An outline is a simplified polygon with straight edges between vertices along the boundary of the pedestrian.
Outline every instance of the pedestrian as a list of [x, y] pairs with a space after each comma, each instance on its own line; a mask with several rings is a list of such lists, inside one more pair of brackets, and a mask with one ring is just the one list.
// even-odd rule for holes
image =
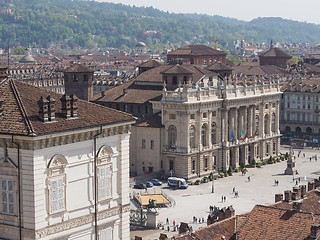
[[250, 182], [250, 176], [248, 176], [247, 180], [248, 178], [248, 182]]
[[296, 185], [298, 185], [298, 181], [296, 179]]
[[201, 218], [199, 218], [199, 223], [201, 223]]
[[202, 218], [202, 223], [204, 223], [204, 218]]
[[305, 153], [303, 153], [303, 157], [305, 157]]
[[170, 227], [168, 225], [167, 229], [168, 233], [170, 231]]
[[166, 223], [169, 224], [169, 220], [170, 219], [166, 218]]
[[312, 159], [310, 156], [310, 161], [311, 163]]
[[293, 183], [295, 180], [294, 175], [293, 177]]
[[192, 233], [193, 229], [192, 226], [190, 226], [189, 231], [189, 233]]
[[298, 180], [300, 184], [301, 179], [300, 181], [300, 176], [298, 179]]
[[275, 187], [277, 184], [277, 180], [275, 180]]
[[226, 202], [226, 196], [224, 196], [224, 202]]
[[222, 198], [221, 196], [222, 199], [222, 203], [224, 200], [224, 196], [222, 194]]
[[176, 220], [173, 220], [173, 224], [174, 226], [176, 222], [174, 221]]
[[235, 187], [233, 187], [233, 193], [235, 193]]

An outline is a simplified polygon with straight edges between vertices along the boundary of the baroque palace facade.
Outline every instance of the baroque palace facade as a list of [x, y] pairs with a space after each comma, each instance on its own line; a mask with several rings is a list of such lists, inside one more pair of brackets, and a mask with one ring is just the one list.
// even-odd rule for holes
[[224, 79], [218, 79], [217, 84], [207, 82], [207, 87], [199, 83], [193, 88], [182, 86], [171, 92], [164, 87], [161, 101], [153, 101], [154, 112], [160, 111], [163, 128], [162, 149], [161, 153], [164, 171], [168, 174], [173, 171], [175, 175], [190, 179], [199, 176], [205, 175], [214, 170], [227, 170], [229, 166], [238, 167], [241, 163], [248, 164], [254, 159], [260, 161], [278, 154], [280, 145], [279, 118], [279, 106], [281, 94], [278, 81], [258, 85], [255, 81], [250, 87], [245, 84], [239, 85], [234, 80], [234, 84], [227, 84]]

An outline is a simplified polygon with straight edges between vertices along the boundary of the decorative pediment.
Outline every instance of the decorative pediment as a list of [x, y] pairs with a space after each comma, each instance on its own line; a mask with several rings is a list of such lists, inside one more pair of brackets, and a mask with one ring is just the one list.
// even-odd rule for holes
[[102, 146], [99, 150], [97, 155], [98, 161], [99, 164], [106, 161], [107, 162], [111, 162], [111, 159], [114, 153], [111, 147], [109, 146]]
[[54, 175], [63, 174], [64, 172], [65, 167], [68, 163], [66, 159], [63, 155], [57, 154], [58, 155], [54, 155], [49, 162], [48, 167], [50, 176]]

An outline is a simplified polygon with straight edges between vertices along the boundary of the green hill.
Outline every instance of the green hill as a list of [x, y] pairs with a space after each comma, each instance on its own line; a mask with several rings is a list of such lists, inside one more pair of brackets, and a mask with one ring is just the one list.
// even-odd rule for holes
[[132, 47], [139, 41], [145, 42], [149, 48], [153, 49], [171, 45], [191, 43], [196, 44], [205, 44], [211, 39], [246, 39], [250, 42], [269, 42], [272, 38], [273, 42], [306, 42], [313, 44], [320, 42], [320, 25], [305, 23], [277, 18], [258, 18], [250, 22], [240, 21], [236, 19], [196, 14], [172, 14], [155, 9], [151, 7], [146, 8], [134, 7], [118, 4], [89, 1], [71, 0], [0, 0], [0, 47], [4, 47], [8, 41], [16, 45], [39, 47], [47, 47], [51, 43], [58, 43], [63, 47], [76, 47], [91, 48], [96, 46], [101, 47]]

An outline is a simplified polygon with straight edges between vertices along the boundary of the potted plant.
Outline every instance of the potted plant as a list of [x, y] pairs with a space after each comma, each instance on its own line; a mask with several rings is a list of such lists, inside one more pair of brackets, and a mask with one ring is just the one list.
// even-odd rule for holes
[[195, 181], [195, 185], [200, 185], [201, 183], [201, 179], [200, 181], [199, 179]]
[[239, 168], [235, 168], [234, 171], [235, 172], [239, 172]]
[[229, 166], [228, 173], [228, 175], [232, 176], [233, 171], [232, 166]]
[[272, 164], [273, 162], [271, 155], [268, 161], [268, 164]]
[[287, 151], [285, 155], [286, 160], [288, 160], [289, 156], [289, 153]]
[[254, 158], [251, 163], [252, 168], [253, 167], [256, 167], [256, 162]]
[[204, 176], [206, 177], [203, 177], [203, 182], [206, 183], [208, 182], [208, 177]]
[[219, 175], [222, 179], [224, 177], [224, 173], [222, 172], [220, 172]]
[[256, 165], [258, 168], [261, 168], [261, 164], [262, 166], [261, 162], [257, 162]]
[[219, 179], [218, 178], [218, 175], [214, 175], [213, 178], [215, 180]]
[[223, 172], [225, 177], [229, 176], [228, 175], [228, 173], [225, 169]]

